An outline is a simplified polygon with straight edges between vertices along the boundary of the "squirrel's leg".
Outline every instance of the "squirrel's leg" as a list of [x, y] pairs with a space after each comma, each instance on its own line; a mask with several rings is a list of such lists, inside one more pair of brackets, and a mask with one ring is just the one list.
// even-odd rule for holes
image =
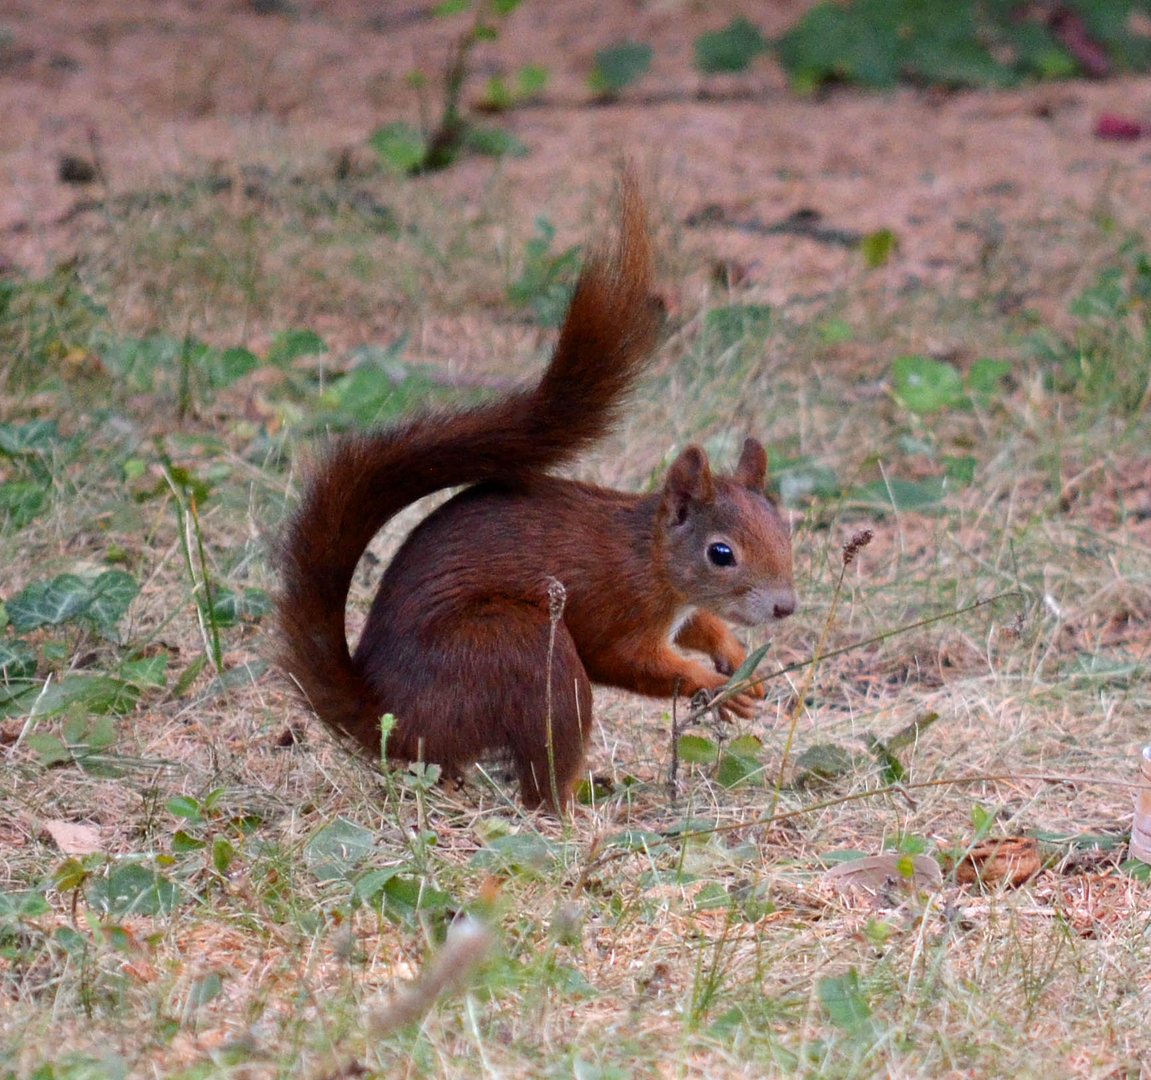
[[[729, 676], [736, 671], [746, 658], [746, 650], [728, 626], [718, 615], [698, 609], [680, 630], [675, 639], [677, 646], [707, 654], [712, 660], [718, 673]], [[747, 687], [747, 692], [756, 698], [763, 698], [766, 692], [763, 684], [757, 682]]]
[[423, 759], [455, 774], [487, 753], [507, 754], [519, 775], [522, 801], [530, 810], [544, 804], [560, 813], [569, 803], [583, 764], [585, 737], [591, 728], [591, 684], [565, 624], [558, 620], [553, 634], [548, 612], [538, 604], [506, 597], [473, 599], [440, 616], [435, 623], [390, 634], [366, 660], [381, 694], [398, 721], [388, 745], [389, 757], [404, 760]]
[[561, 620], [553, 627], [546, 613], [521, 608], [516, 613], [523, 649], [515, 655], [521, 660], [518, 670], [507, 671], [506, 735], [513, 763], [519, 776], [522, 802], [529, 810], [542, 804], [558, 814], [569, 808], [585, 760], [586, 742], [591, 726], [592, 698], [590, 681], [567, 628]]
[[[726, 676], [710, 669], [697, 661], [684, 656], [671, 647], [670, 642], [662, 642], [658, 645], [619, 651], [615, 657], [600, 657], [594, 676], [600, 681], [650, 696], [661, 697], [683, 696], [691, 698], [702, 690], [714, 692], [726, 684]], [[727, 699], [721, 707], [745, 718], [754, 715], [757, 699], [745, 690]]]

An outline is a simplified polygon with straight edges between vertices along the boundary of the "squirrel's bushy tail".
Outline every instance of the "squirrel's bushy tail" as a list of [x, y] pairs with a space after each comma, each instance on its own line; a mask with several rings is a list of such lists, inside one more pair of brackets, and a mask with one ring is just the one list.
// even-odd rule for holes
[[400, 510], [421, 498], [442, 489], [542, 471], [561, 464], [605, 434], [634, 379], [655, 348], [662, 312], [651, 292], [651, 251], [645, 211], [633, 176], [623, 176], [619, 232], [614, 244], [593, 254], [584, 265], [553, 356], [538, 385], [470, 409], [420, 415], [389, 429], [336, 439], [321, 458], [284, 533], [278, 552], [282, 581], [277, 607], [280, 638], [280, 663], [326, 725], [353, 736], [367, 748], [379, 752], [379, 707], [348, 649], [345, 628], [345, 607], [355, 567], [375, 533]]

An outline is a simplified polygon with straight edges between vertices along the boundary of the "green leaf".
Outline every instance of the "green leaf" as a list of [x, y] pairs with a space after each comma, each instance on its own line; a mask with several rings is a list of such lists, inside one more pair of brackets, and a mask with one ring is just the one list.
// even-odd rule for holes
[[652, 46], [642, 43], [625, 41], [599, 51], [596, 55], [595, 63], [589, 79], [589, 84], [594, 93], [607, 97], [616, 96], [629, 85], [646, 73], [650, 66], [653, 54]]
[[48, 625], [57, 625], [84, 617], [105, 633], [112, 631], [125, 613], [138, 591], [138, 585], [130, 575], [122, 570], [106, 571], [90, 581], [71, 574], [60, 575], [49, 581], [32, 583], [5, 604], [12, 627], [20, 633]]
[[41, 513], [47, 507], [49, 490], [41, 484], [29, 481], [13, 481], [0, 485], [0, 525], [7, 525], [14, 529], [21, 529]]
[[364, 903], [373, 904], [377, 902], [381, 895], [387, 882], [402, 872], [404, 867], [398, 866], [373, 869], [356, 876], [353, 885], [355, 895]]
[[521, 833], [507, 835], [490, 840], [486, 846], [475, 853], [470, 861], [471, 866], [497, 872], [536, 876], [557, 862], [560, 850], [555, 843], [538, 834]]
[[167, 670], [170, 659], [169, 653], [161, 652], [152, 656], [123, 661], [119, 673], [120, 677], [136, 686], [143, 688], [159, 688], [166, 685], [167, 677]]
[[860, 248], [867, 266], [872, 269], [878, 268], [886, 264], [899, 247], [897, 235], [891, 230], [885, 228], [866, 235], [860, 242]]
[[753, 345], [762, 344], [772, 331], [775, 322], [772, 306], [760, 304], [739, 304], [714, 309], [706, 313], [704, 324], [709, 344], [721, 351], [746, 342]]
[[536, 96], [543, 92], [550, 79], [550, 72], [548, 68], [541, 65], [525, 65], [516, 75], [517, 96], [518, 100], [527, 100]]
[[178, 830], [173, 834], [172, 843], [172, 851], [176, 854], [185, 854], [202, 850], [207, 847], [207, 841], [194, 836], [183, 830]]
[[911, 481], [895, 478], [877, 481], [854, 490], [852, 494], [853, 500], [861, 505], [877, 509], [922, 510], [936, 505], [943, 499], [946, 488], [945, 477], [934, 477], [919, 481]]
[[894, 754], [888, 745], [870, 733], [865, 733], [862, 737], [864, 744], [871, 753], [879, 766], [884, 783], [889, 784], [899, 783], [906, 778], [906, 770], [899, 758]]
[[736, 685], [750, 678], [764, 659], [770, 649], [770, 642], [757, 648], [750, 653], [728, 679], [728, 685]]
[[406, 874], [397, 874], [386, 882], [380, 891], [384, 913], [393, 920], [415, 926], [419, 924], [421, 915], [443, 914], [458, 906], [452, 895], [429, 885], [424, 879]]
[[256, 588], [247, 588], [238, 593], [226, 587], [217, 586], [213, 591], [212, 615], [218, 627], [230, 627], [242, 622], [257, 622], [271, 610], [271, 599], [264, 590]]
[[668, 838], [659, 833], [642, 829], [627, 829], [611, 835], [606, 841], [604, 846], [626, 849], [624, 850], [649, 852], [666, 848], [668, 844]]
[[179, 890], [169, 879], [138, 863], [125, 863], [115, 867], [104, 877], [93, 880], [87, 891], [88, 903], [98, 911], [114, 916], [167, 914], [174, 909], [180, 898]]
[[849, 774], [854, 770], [856, 762], [855, 755], [849, 750], [837, 744], [829, 743], [818, 743], [810, 746], [796, 757], [794, 766], [797, 784], [801, 787], [809, 787], [830, 782]]
[[858, 973], [853, 969], [844, 975], [823, 977], [817, 981], [817, 992], [820, 1003], [828, 1019], [835, 1027], [854, 1035], [862, 1035], [870, 1032], [874, 1026], [870, 1006], [862, 991]]
[[89, 586], [90, 599], [87, 608], [82, 614], [104, 632], [112, 631], [127, 612], [133, 600], [139, 592], [139, 586], [131, 574], [118, 570], [110, 570], [99, 575]]
[[235, 847], [226, 837], [218, 836], [213, 840], [211, 853], [213, 868], [221, 875], [226, 875], [237, 855]]
[[522, 270], [519, 277], [507, 287], [508, 298], [513, 304], [530, 306], [538, 323], [548, 328], [561, 325], [569, 303], [581, 257], [581, 249], [576, 245], [554, 255], [550, 249], [556, 232], [553, 225], [543, 217], [536, 220], [536, 234], [526, 243]]
[[56, 420], [35, 420], [23, 423], [8, 423], [0, 424], [0, 453], [12, 457], [47, 453], [62, 443]]
[[925, 356], [902, 356], [893, 362], [890, 375], [894, 394], [903, 406], [917, 414], [927, 414], [960, 405], [964, 402], [963, 379], [954, 365]]
[[716, 776], [718, 783], [727, 788], [732, 788], [762, 777], [763, 769], [762, 763], [763, 743], [757, 736], [743, 735], [732, 740], [724, 749], [718, 765]]
[[184, 351], [184, 342], [166, 335], [153, 335], [143, 338], [110, 338], [104, 342], [100, 350], [100, 357], [107, 370], [114, 376], [124, 381], [131, 390], [150, 392], [157, 388], [157, 375], [170, 378], [173, 372], [178, 372]]
[[11, 626], [20, 633], [48, 625], [58, 625], [77, 617], [85, 611], [91, 601], [91, 593], [87, 583], [77, 575], [65, 574], [48, 581], [37, 582], [30, 584], [5, 603]]
[[217, 354], [208, 361], [208, 374], [211, 385], [216, 388], [227, 387], [260, 367], [260, 360], [248, 349], [240, 347], [233, 347]]
[[800, 505], [814, 498], [830, 499], [838, 497], [842, 490], [838, 476], [832, 468], [815, 462], [808, 458], [800, 458], [777, 465], [773, 464], [771, 476], [783, 503], [789, 506]]
[[987, 399], [997, 396], [1002, 392], [1004, 383], [1011, 373], [1012, 365], [1007, 361], [990, 358], [980, 358], [972, 364], [964, 379], [966, 389], [973, 397]]
[[139, 689], [120, 679], [105, 675], [91, 674], [70, 674], [61, 679], [49, 683], [36, 699], [32, 713], [35, 717], [50, 717], [63, 712], [73, 706], [78, 706], [87, 713], [122, 715], [132, 710], [139, 698]]
[[744, 71], [754, 59], [768, 48], [768, 43], [756, 26], [744, 18], [737, 18], [724, 29], [702, 35], [695, 41], [695, 65], [703, 74], [736, 73]]
[[373, 832], [344, 818], [337, 818], [314, 834], [304, 847], [304, 860], [319, 881], [329, 881], [347, 878], [352, 870], [366, 859], [375, 850], [375, 836]]
[[18, 920], [28, 918], [35, 918], [50, 914], [52, 909], [40, 891], [24, 890], [13, 892], [0, 891], [0, 924], [5, 920]]
[[193, 797], [180, 795], [170, 798], [165, 805], [169, 812], [176, 816], [196, 824], [202, 823], [203, 819], [200, 801]]
[[996, 811], [988, 809], [979, 804], [973, 804], [971, 810], [971, 817], [975, 832], [973, 843], [977, 843], [987, 838], [995, 826], [997, 819]]
[[219, 972], [212, 971], [194, 981], [188, 994], [187, 1003], [190, 1008], [196, 1009], [208, 1004], [214, 1000], [222, 993], [223, 985], [223, 979]]
[[691, 764], [710, 765], [718, 759], [719, 751], [717, 744], [713, 740], [697, 735], [687, 734], [679, 737], [677, 741], [677, 751], [680, 758], [683, 762]]
[[972, 483], [976, 473], [978, 462], [974, 456], [968, 455], [944, 455], [941, 460], [947, 479], [953, 484], [961, 487]]
[[468, 11], [471, 8], [472, 0], [445, 0], [435, 8], [433, 13], [437, 18], [448, 17]]
[[887, 745], [890, 750], [896, 751], [916, 745], [920, 737], [934, 724], [941, 718], [937, 712], [928, 712], [919, 716], [899, 730], [887, 740]]
[[515, 95], [504, 77], [500, 75], [494, 75], [488, 80], [481, 99], [481, 105], [485, 110], [500, 112], [510, 109], [516, 101]]
[[173, 687], [172, 694], [177, 699], [183, 697], [188, 690], [207, 666], [209, 661], [206, 655], [202, 654], [189, 664], [187, 668], [181, 673]]
[[490, 157], [523, 157], [528, 155], [530, 151], [526, 145], [514, 135], [502, 129], [488, 126], [470, 126], [466, 131], [463, 138], [463, 146], [471, 152]]
[[386, 167], [397, 174], [409, 174], [419, 170], [427, 158], [428, 148], [426, 140], [422, 134], [404, 122], [395, 122], [375, 130], [370, 139], [370, 144]]
[[18, 639], [0, 640], [0, 687], [9, 686], [15, 683], [34, 679], [37, 667], [36, 653], [28, 644]]
[[330, 350], [321, 337], [313, 331], [307, 329], [286, 330], [276, 335], [271, 344], [266, 359], [268, 363], [274, 366], [286, 366], [299, 357], [325, 354]]

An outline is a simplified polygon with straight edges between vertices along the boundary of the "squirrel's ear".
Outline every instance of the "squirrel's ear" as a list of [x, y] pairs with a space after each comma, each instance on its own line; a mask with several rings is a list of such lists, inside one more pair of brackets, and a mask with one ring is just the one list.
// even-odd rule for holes
[[714, 485], [706, 453], [700, 447], [693, 445], [684, 449], [673, 462], [667, 474], [664, 485], [663, 502], [672, 523], [681, 524], [685, 521], [689, 504], [693, 502], [708, 504], [714, 501]]
[[768, 467], [768, 459], [765, 449], [758, 440], [748, 436], [745, 440], [739, 461], [733, 476], [734, 480], [742, 486], [751, 490], [762, 492], [766, 482]]

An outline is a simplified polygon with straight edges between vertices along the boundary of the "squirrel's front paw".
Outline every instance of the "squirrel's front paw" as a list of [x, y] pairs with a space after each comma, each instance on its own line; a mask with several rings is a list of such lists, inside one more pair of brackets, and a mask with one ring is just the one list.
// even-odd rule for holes
[[723, 696], [721, 701], [722, 688], [710, 689], [705, 688], [698, 691], [691, 699], [692, 709], [700, 709], [713, 705], [722, 719], [728, 719], [727, 714], [734, 714], [743, 719], [751, 718], [755, 714], [758, 703], [757, 698], [748, 689], [728, 696]]

